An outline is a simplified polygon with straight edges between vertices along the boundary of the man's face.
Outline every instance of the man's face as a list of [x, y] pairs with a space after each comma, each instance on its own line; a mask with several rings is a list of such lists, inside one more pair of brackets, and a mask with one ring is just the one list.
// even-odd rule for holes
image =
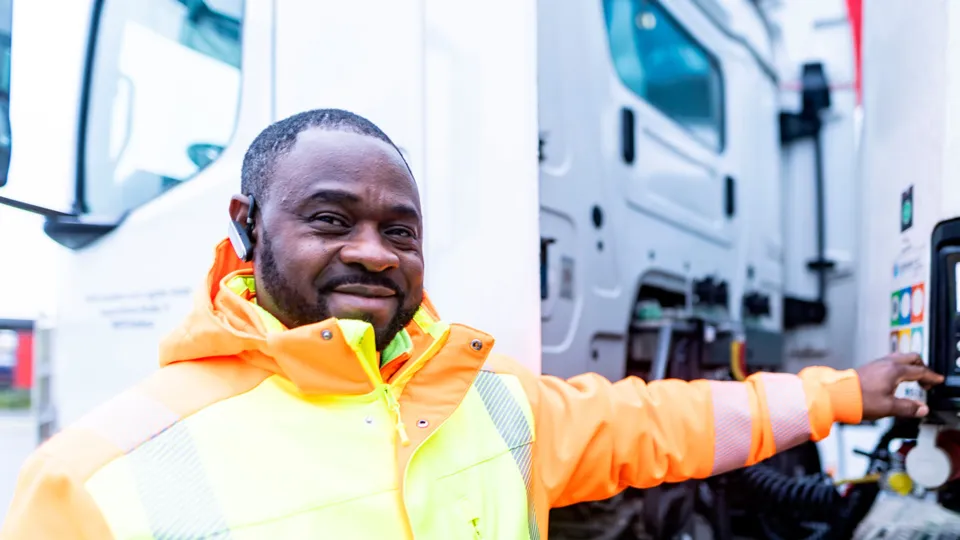
[[424, 268], [422, 254], [422, 225], [419, 199], [415, 183], [396, 149], [376, 138], [346, 132], [309, 129], [301, 133], [291, 151], [278, 159], [269, 185], [267, 199], [256, 213], [254, 260], [258, 302], [289, 327], [314, 323], [333, 317], [371, 322], [376, 332], [378, 350], [382, 350], [411, 319], [421, 303]]

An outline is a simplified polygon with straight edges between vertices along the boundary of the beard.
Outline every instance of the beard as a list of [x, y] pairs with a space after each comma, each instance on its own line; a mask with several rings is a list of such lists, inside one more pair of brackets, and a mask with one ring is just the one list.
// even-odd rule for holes
[[350, 284], [378, 285], [389, 288], [395, 292], [398, 308], [385, 327], [377, 329], [371, 316], [352, 317], [374, 325], [377, 352], [382, 352], [392, 341], [414, 318], [420, 306], [404, 307], [407, 296], [397, 285], [390, 280], [377, 274], [361, 271], [350, 275], [337, 277], [327, 281], [317, 291], [317, 303], [312, 303], [307, 301], [286, 278], [280, 271], [272, 244], [268, 235], [261, 234], [261, 243], [256, 262], [257, 287], [269, 295], [282, 313], [277, 315], [290, 328], [317, 323], [331, 318], [328, 302], [328, 295], [338, 286]]

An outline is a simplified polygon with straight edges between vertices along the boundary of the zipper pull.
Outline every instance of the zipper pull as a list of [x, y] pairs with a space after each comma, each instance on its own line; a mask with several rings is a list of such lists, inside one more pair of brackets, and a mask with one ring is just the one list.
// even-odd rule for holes
[[385, 399], [388, 406], [395, 415], [396, 417], [396, 423], [395, 428], [398, 434], [400, 441], [403, 446], [407, 446], [411, 443], [402, 420], [399, 403], [388, 384], [383, 386]]
[[480, 530], [479, 525], [479, 518], [475, 518], [470, 522], [473, 526], [474, 530], [474, 540], [483, 540]]

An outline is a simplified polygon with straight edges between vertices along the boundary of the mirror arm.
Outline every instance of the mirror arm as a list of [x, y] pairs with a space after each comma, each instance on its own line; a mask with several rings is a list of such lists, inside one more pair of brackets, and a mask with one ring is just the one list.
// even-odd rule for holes
[[89, 245], [117, 228], [123, 220], [123, 217], [116, 219], [104, 218], [74, 214], [51, 209], [0, 196], [0, 204], [46, 217], [44, 232], [53, 240], [62, 246], [72, 250], [79, 250]]
[[68, 213], [46, 208], [6, 197], [0, 196], [0, 204], [46, 217], [49, 219], [75, 217], [73, 214]]
[[84, 216], [60, 217], [48, 218], [44, 225], [44, 231], [47, 236], [62, 246], [72, 250], [81, 250], [116, 229], [123, 219], [107, 219]]

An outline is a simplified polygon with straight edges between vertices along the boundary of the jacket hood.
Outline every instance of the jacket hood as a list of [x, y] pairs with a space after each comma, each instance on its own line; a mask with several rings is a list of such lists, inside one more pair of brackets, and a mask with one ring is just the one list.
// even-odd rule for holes
[[[380, 374], [380, 358], [375, 349], [373, 326], [361, 321], [331, 319], [287, 330], [273, 317], [254, 303], [242, 284], [252, 284], [253, 264], [238, 259], [229, 241], [225, 239], [218, 244], [205, 287], [197, 293], [193, 310], [179, 326], [160, 343], [160, 365], [165, 366], [179, 362], [232, 358], [282, 376], [295, 384], [302, 392], [312, 394], [356, 394], [369, 392], [382, 381]], [[386, 350], [402, 358], [425, 353], [436, 341], [446, 338], [447, 326], [440, 321], [427, 295], [414, 319]]]

